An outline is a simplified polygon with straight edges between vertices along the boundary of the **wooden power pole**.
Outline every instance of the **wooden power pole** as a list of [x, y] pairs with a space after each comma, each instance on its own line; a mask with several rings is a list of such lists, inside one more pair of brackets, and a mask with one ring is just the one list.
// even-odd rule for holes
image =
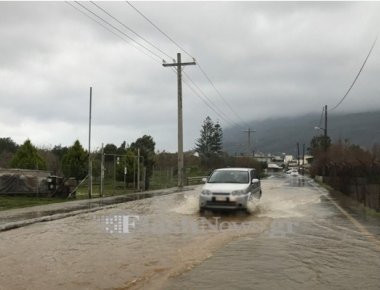
[[183, 145], [183, 125], [182, 102], [182, 67], [188, 65], [195, 65], [196, 63], [195, 61], [191, 62], [181, 62], [181, 53], [177, 53], [177, 63], [173, 63], [169, 64], [167, 63], [163, 63], [163, 67], [177, 67], [177, 76], [178, 98], [178, 187], [182, 189], [184, 182], [184, 168]]
[[248, 155], [251, 155], [249, 154], [254, 153], [252, 152], [251, 143], [251, 133], [257, 132], [255, 130], [251, 130], [249, 127], [248, 130], [245, 130], [241, 132], [247, 133], [248, 138], [247, 147]]
[[297, 142], [297, 164], [299, 170], [300, 162], [300, 151], [299, 142]]

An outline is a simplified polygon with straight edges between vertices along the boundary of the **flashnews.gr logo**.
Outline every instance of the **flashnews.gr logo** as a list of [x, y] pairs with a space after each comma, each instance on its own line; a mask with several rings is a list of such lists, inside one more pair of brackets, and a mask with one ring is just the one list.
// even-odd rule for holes
[[136, 226], [135, 221], [139, 221], [139, 216], [119, 215], [115, 215], [113, 216], [104, 216], [100, 217], [100, 221], [105, 224], [105, 230], [107, 233], [114, 234], [123, 234], [130, 233], [130, 230], [135, 228]]
[[229, 231], [238, 231], [241, 233], [265, 232], [268, 237], [273, 238], [284, 238], [291, 237], [294, 233], [295, 227], [299, 226], [298, 222], [283, 220], [274, 220], [269, 226], [263, 223], [258, 223], [254, 221], [247, 222], [223, 221], [220, 216], [209, 219], [202, 217], [195, 219], [182, 219], [173, 221], [169, 220], [163, 220], [152, 222], [153, 221], [136, 215], [112, 215], [110, 216], [101, 216], [95, 219], [99, 219], [106, 233], [113, 234], [146, 233], [161, 235], [164, 234], [199, 233]]

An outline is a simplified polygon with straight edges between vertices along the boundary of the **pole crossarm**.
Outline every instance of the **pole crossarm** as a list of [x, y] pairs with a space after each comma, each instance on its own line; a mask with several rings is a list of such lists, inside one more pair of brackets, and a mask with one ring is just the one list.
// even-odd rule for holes
[[192, 65], [196, 65], [196, 62], [183, 62], [181, 63], [173, 63], [167, 64], [169, 63], [163, 63], [162, 65], [165, 67], [181, 66]]

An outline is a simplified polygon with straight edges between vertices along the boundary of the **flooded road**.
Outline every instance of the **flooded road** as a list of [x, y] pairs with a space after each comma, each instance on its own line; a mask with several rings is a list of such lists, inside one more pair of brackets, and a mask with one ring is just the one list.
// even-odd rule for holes
[[198, 212], [198, 190], [123, 203], [113, 208], [44, 223], [35, 224], [22, 228], [0, 233], [0, 289], [192, 289], [336, 289], [380, 289], [380, 216], [366, 214], [362, 211], [353, 209], [340, 198], [332, 197], [311, 180], [295, 177], [277, 176], [262, 181], [263, 195], [261, 201], [250, 204], [250, 213], [207, 213], [202, 217]]

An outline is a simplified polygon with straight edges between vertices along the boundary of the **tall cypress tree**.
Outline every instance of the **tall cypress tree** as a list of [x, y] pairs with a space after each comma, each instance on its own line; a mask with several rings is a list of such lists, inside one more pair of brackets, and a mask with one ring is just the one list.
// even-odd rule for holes
[[199, 153], [206, 157], [210, 157], [213, 154], [219, 154], [222, 149], [222, 142], [223, 134], [222, 129], [219, 123], [214, 124], [211, 118], [207, 116], [202, 125], [200, 133], [200, 137], [196, 141], [196, 146], [195, 150]]
[[222, 150], [223, 144], [223, 131], [218, 121], [214, 126], [214, 128], [212, 138], [212, 152], [218, 154], [220, 154]]

